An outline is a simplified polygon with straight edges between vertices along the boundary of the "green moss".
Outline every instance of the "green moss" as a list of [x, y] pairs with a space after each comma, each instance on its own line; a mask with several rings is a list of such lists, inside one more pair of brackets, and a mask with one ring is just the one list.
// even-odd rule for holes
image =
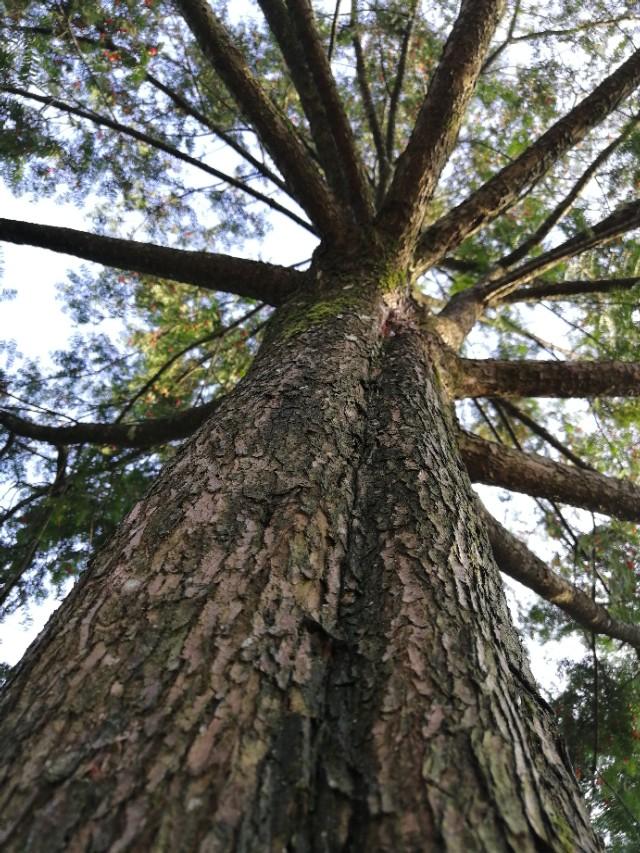
[[576, 849], [575, 844], [576, 834], [566, 819], [555, 813], [549, 812], [547, 816], [553, 826], [555, 847], [553, 849], [563, 853], [573, 853]]
[[[338, 316], [349, 313], [370, 313], [372, 304], [381, 295], [406, 291], [408, 286], [407, 271], [394, 264], [375, 264], [375, 268], [368, 268], [366, 261], [355, 272], [341, 271], [317, 280], [317, 290], [297, 297], [279, 308], [272, 318], [268, 332], [269, 340], [285, 341], [316, 327], [332, 321]], [[327, 290], [320, 290], [324, 286]]]
[[278, 310], [272, 319], [268, 332], [270, 339], [284, 341], [331, 321], [341, 314], [364, 310], [366, 303], [360, 292], [343, 291], [312, 300], [298, 300]]
[[394, 265], [387, 270], [379, 279], [379, 289], [383, 294], [407, 291], [408, 286], [407, 271]]

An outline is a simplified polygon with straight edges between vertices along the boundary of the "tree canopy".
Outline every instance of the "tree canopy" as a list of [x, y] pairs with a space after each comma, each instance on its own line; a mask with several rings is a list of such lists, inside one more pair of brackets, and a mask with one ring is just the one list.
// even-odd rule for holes
[[[540, 642], [576, 634], [584, 644], [584, 659], [564, 665], [563, 685], [552, 699], [595, 820], [615, 850], [636, 850], [640, 833], [640, 682], [636, 657], [640, 652], [640, 435], [640, 308], [640, 196], [640, 15], [624, 0], [538, 2], [521, 0], [308, 3], [304, 0], [259, 0], [258, 4], [151, 0], [74, 0], [52, 3], [5, 1], [0, 6], [0, 170], [11, 191], [37, 200], [45, 196], [84, 207], [87, 231], [0, 218], [0, 240], [65, 253], [90, 262], [60, 287], [78, 330], [67, 351], [54, 353], [52, 371], [3, 344], [5, 363], [0, 379], [0, 468], [7, 493], [0, 514], [0, 604], [8, 613], [81, 573], [91, 552], [104, 543], [183, 439], [195, 430], [248, 370], [273, 309], [310, 286], [308, 256], [291, 267], [263, 257], [262, 241], [269, 233], [299, 233], [318, 256], [334, 251], [346, 257], [384, 234], [405, 262], [414, 299], [425, 306], [449, 348], [447, 369], [458, 408], [462, 454], [472, 480], [534, 497], [527, 531], [545, 539], [545, 562], [487, 512], [487, 523], [498, 566], [540, 596], [521, 610], [522, 627]], [[117, 319], [125, 333], [113, 341], [102, 329], [104, 319]], [[564, 342], [544, 328], [565, 328]]]

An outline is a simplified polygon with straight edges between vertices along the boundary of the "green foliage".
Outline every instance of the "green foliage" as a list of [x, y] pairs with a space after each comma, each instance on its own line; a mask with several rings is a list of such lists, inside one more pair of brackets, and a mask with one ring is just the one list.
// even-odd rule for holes
[[604, 643], [597, 643], [597, 659], [589, 657], [578, 663], [566, 664], [566, 686], [554, 702], [575, 768], [576, 775], [581, 783], [597, 827], [607, 839], [607, 849], [622, 852], [636, 850], [640, 841], [640, 829], [636, 817], [640, 809], [640, 682], [637, 677], [637, 663], [628, 656], [622, 657]]

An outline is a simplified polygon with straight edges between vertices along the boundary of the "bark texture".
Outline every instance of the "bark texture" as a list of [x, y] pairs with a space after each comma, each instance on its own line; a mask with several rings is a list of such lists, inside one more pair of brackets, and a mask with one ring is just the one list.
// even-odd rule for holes
[[262, 351], [249, 374], [182, 451], [127, 520], [20, 665], [3, 696], [0, 736], [0, 825], [3, 850], [12, 851], [318, 851], [594, 851], [600, 849], [586, 817], [575, 778], [558, 743], [549, 710], [539, 698], [508, 615], [498, 574], [457, 447], [455, 427], [425, 339], [406, 308], [389, 312], [380, 296], [350, 296], [344, 287], [339, 295], [279, 309]]

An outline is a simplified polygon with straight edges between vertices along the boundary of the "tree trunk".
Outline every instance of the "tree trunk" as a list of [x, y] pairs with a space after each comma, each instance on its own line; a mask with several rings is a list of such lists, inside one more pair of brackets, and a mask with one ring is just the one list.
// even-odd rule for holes
[[502, 587], [455, 442], [455, 429], [434, 360], [434, 342], [416, 325], [411, 304], [388, 309], [383, 298], [353, 284], [332, 297], [291, 303], [280, 309], [251, 372], [165, 470], [145, 500], [133, 509], [108, 549], [101, 553], [12, 677], [2, 699], [0, 818], [4, 850], [17, 851], [330, 851], [593, 851], [599, 849], [546, 704], [540, 700], [505, 605]]

